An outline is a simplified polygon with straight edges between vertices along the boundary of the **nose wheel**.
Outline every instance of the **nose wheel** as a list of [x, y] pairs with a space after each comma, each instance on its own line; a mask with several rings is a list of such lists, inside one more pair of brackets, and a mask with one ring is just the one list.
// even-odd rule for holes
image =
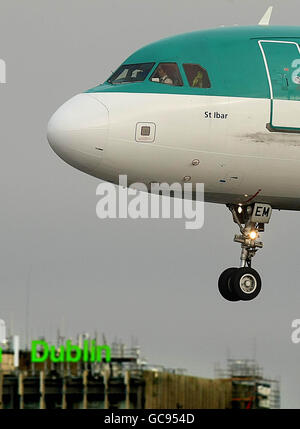
[[232, 301], [237, 301], [242, 300], [246, 301], [254, 299], [259, 293], [261, 289], [261, 280], [260, 276], [257, 271], [249, 267], [243, 267], [239, 268], [228, 268], [220, 275], [218, 285], [219, 291], [223, 297], [227, 300]]
[[261, 278], [257, 271], [251, 267], [252, 259], [258, 249], [263, 247], [263, 243], [259, 239], [259, 232], [264, 231], [264, 224], [269, 222], [272, 210], [271, 206], [267, 204], [256, 204], [250, 206], [244, 207], [232, 205], [228, 206], [232, 214], [234, 222], [238, 224], [240, 229], [241, 234], [234, 237], [234, 241], [241, 244], [240, 268], [229, 268], [222, 272], [219, 278], [218, 285], [219, 291], [223, 298], [229, 301], [249, 301], [257, 297], [261, 290]]
[[238, 268], [236, 268], [232, 267], [227, 269], [220, 275], [218, 283], [218, 286], [220, 294], [227, 300], [232, 301], [237, 301], [240, 299], [236, 294], [233, 289], [233, 278]]

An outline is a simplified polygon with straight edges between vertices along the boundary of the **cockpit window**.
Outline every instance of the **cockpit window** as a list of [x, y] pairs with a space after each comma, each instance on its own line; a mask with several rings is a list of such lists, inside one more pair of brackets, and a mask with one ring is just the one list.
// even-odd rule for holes
[[204, 68], [197, 64], [183, 64], [183, 67], [190, 86], [196, 88], [210, 88], [211, 86], [207, 71]]
[[150, 79], [153, 83], [154, 82], [171, 85], [176, 86], [183, 86], [183, 83], [178, 66], [176, 63], [160, 63], [157, 67], [152, 75], [151, 75]]
[[121, 65], [106, 82], [113, 84], [130, 83], [135, 82], [139, 82], [144, 81], [147, 76], [155, 63], [154, 62], [150, 63], [134, 64]]

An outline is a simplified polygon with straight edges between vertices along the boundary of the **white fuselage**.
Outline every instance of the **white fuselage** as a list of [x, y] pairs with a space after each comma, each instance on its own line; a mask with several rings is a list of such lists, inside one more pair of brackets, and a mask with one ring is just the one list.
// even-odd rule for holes
[[[128, 175], [128, 184], [142, 182], [148, 185], [152, 182], [183, 183], [185, 178], [190, 177], [191, 183], [205, 183], [205, 200], [211, 202], [245, 204], [249, 201], [257, 201], [269, 203], [275, 208], [300, 210], [300, 134], [294, 133], [270, 132], [265, 125], [270, 122], [270, 99], [263, 99], [191, 95], [108, 92], [79, 94], [63, 105], [50, 119], [48, 127], [48, 139], [55, 152], [68, 163], [87, 173], [104, 180], [119, 184], [119, 175], [124, 174]], [[141, 124], [151, 128], [151, 137], [149, 141], [138, 135]]]

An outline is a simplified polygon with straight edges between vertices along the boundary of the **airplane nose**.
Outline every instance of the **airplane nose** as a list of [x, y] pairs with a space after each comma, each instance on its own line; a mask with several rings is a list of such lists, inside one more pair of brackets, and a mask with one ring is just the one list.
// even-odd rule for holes
[[84, 170], [86, 165], [92, 166], [93, 163], [98, 162], [104, 151], [108, 136], [108, 109], [99, 99], [90, 94], [85, 93], [76, 95], [61, 106], [52, 116], [49, 121], [47, 131], [47, 138], [50, 145], [54, 152], [64, 160], [75, 167]]

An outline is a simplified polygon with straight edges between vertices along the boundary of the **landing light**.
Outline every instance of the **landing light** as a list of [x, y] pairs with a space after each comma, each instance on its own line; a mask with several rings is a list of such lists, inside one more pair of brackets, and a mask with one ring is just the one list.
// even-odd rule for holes
[[251, 232], [250, 230], [249, 237], [253, 240], [255, 240], [256, 239], [258, 235], [257, 231], [253, 230]]
[[239, 206], [238, 209], [238, 213], [241, 214], [243, 210], [241, 206]]

